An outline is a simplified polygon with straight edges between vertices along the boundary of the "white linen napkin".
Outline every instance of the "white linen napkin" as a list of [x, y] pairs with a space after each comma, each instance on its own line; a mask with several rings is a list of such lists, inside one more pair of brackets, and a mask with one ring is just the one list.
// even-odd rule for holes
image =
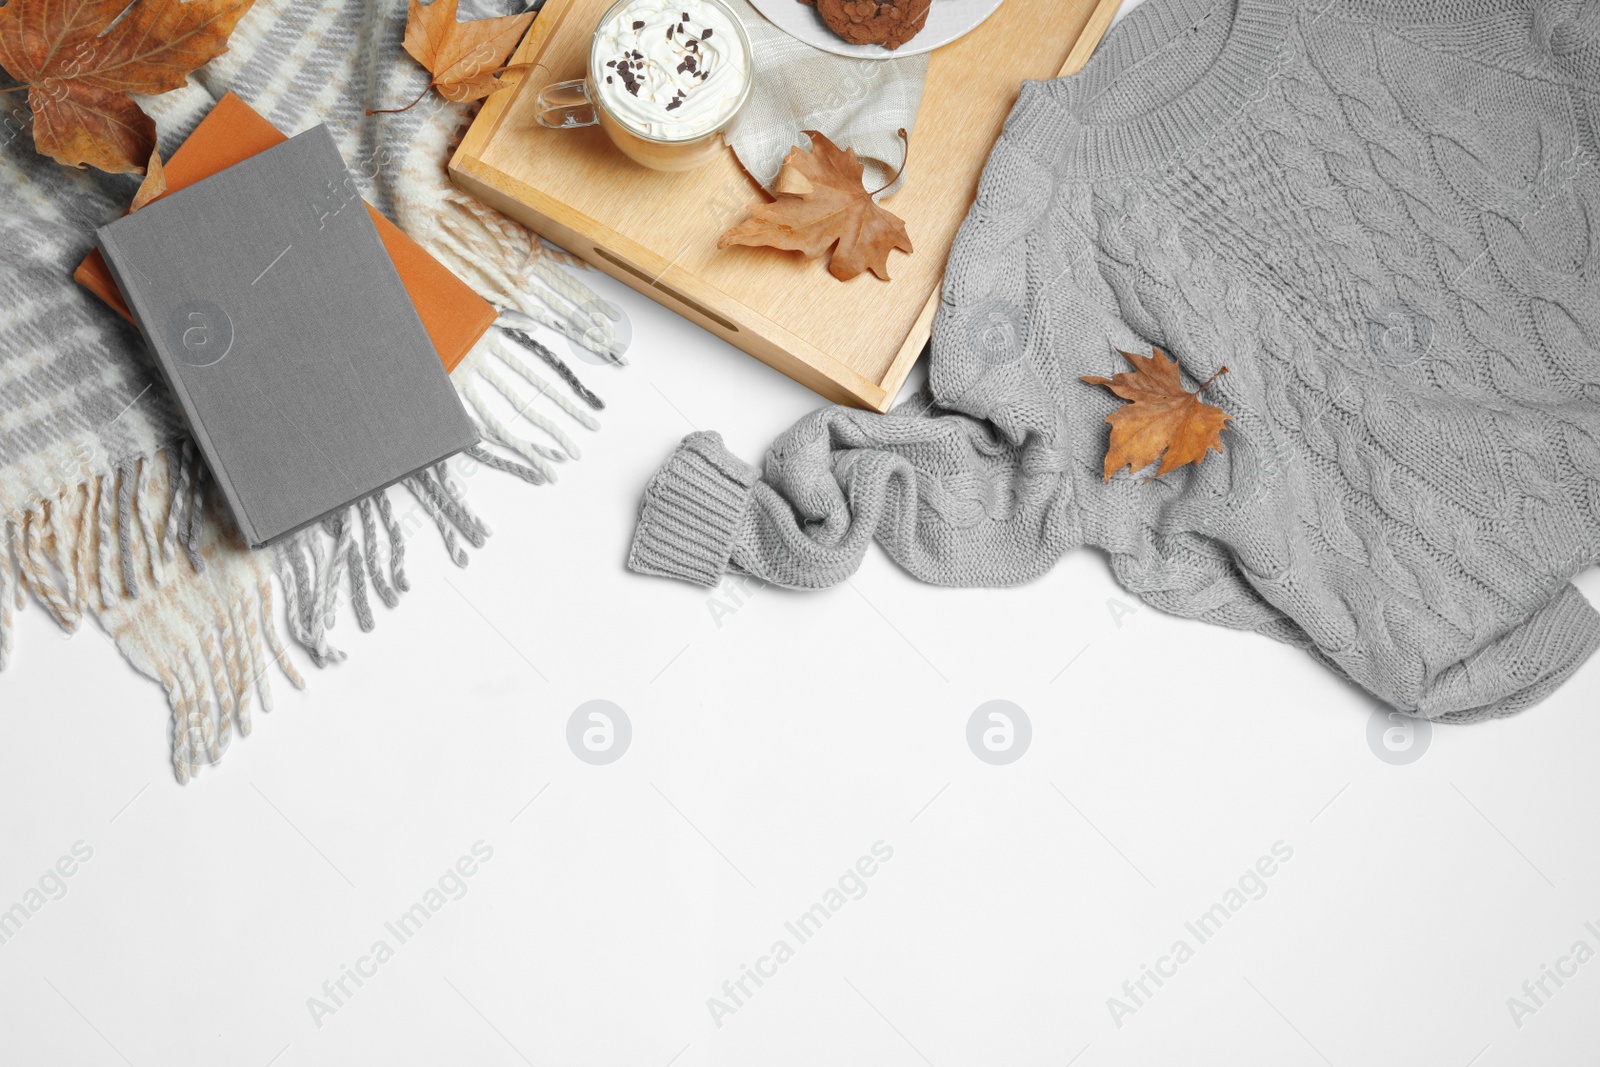
[[[871, 190], [883, 185], [891, 175], [902, 169], [906, 154], [897, 132], [901, 127], [911, 133], [922, 96], [928, 65], [928, 54], [886, 59], [855, 59], [827, 53], [795, 38], [768, 21], [745, 0], [725, 0], [743, 22], [754, 50], [754, 82], [746, 110], [727, 139], [743, 166], [769, 191], [791, 147], [810, 147], [801, 130], [816, 129], [842, 148], [854, 148], [865, 164], [864, 184]], [[904, 175], [880, 195], [890, 195], [897, 190]]]

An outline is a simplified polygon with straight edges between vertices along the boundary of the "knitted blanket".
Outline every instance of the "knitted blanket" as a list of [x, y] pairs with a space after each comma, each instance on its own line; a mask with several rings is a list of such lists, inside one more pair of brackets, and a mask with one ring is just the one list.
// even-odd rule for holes
[[[934, 334], [929, 397], [886, 418], [833, 407], [807, 418], [774, 444], [759, 474], [706, 433], [689, 437], [648, 486], [629, 562], [638, 570], [709, 583], [730, 567], [788, 587], [840, 582], [875, 538], [914, 575], [942, 584], [1006, 584], [1037, 577], [1074, 545], [1103, 547], [1120, 582], [1160, 609], [1290, 641], [1398, 710], [1438, 720], [1467, 721], [1519, 711], [1548, 694], [1600, 645], [1600, 618], [1569, 580], [1600, 554], [1600, 4], [1582, 0], [1148, 0], [1111, 33], [1081, 76], [1024, 86], [953, 250]], [[1153, 343], [1176, 355], [1196, 383], [1229, 366], [1205, 396], [1233, 416], [1223, 454], [1148, 483], [1149, 471], [1102, 480], [1107, 415], [1120, 401], [1078, 378], [1126, 369], [1112, 347], [1147, 352]]]
[[[371, 594], [391, 607], [408, 587], [403, 552], [409, 535], [433, 526], [458, 566], [489, 532], [465, 503], [460, 481], [483, 466], [505, 471], [536, 484], [554, 480], [556, 463], [581, 453], [566, 427], [599, 428], [592, 412], [603, 405], [559, 357], [524, 332], [541, 324], [618, 363], [610, 324], [621, 314], [582, 283], [579, 265], [450, 187], [443, 166], [471, 110], [431, 95], [410, 112], [368, 117], [364, 109], [394, 107], [417, 96], [428, 77], [402, 50], [405, 0], [258, 0], [231, 37], [229, 51], [197, 72], [183, 89], [141, 102], [156, 120], [166, 156], [230, 88], [287, 134], [327, 122], [363, 195], [498, 307], [523, 340], [493, 328], [451, 375], [486, 443], [269, 550], [252, 552], [243, 545], [137, 332], [70, 279], [98, 227], [127, 208], [137, 180], [63, 167], [33, 151], [23, 97], [12, 94], [0, 175], [8, 200], [0, 230], [0, 669], [12, 653], [16, 612], [31, 597], [68, 631], [92, 618], [138, 671], [161, 683], [173, 712], [173, 763], [180, 782], [219, 757], [233, 730], [249, 734], [253, 702], [270, 710], [272, 663], [296, 686], [304, 684], [278, 637], [272, 575], [280, 579], [286, 630], [319, 667], [343, 658], [327, 635], [346, 601], [363, 631], [374, 626]], [[507, 0], [467, 0], [462, 18], [509, 13], [522, 7]]]

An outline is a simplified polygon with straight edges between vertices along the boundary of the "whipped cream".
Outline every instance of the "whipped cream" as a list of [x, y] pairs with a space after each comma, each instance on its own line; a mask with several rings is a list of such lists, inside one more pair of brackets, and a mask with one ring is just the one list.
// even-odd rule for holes
[[604, 103], [614, 118], [640, 135], [661, 140], [687, 140], [715, 130], [735, 112], [746, 92], [751, 66], [743, 36], [724, 7], [701, 0], [637, 0], [619, 6], [598, 29], [592, 56], [591, 74]]

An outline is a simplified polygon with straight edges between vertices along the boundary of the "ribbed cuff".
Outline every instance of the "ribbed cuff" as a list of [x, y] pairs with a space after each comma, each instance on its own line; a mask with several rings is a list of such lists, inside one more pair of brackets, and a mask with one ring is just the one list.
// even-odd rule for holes
[[680, 579], [713, 587], [725, 572], [750, 499], [751, 489], [758, 476], [756, 470], [727, 451], [718, 433], [699, 432], [689, 435], [647, 484], [626, 565], [636, 572]]
[[1448, 671], [1435, 683], [1434, 692], [1419, 711], [1435, 721], [1468, 722], [1514, 714], [1547, 698], [1600, 647], [1600, 615], [1581, 592], [1568, 583], [1555, 596], [1548, 605], [1467, 661]]

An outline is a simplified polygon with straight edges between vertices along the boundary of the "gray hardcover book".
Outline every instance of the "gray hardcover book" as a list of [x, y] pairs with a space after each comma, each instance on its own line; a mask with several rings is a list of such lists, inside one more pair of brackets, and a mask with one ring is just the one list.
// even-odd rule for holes
[[248, 543], [254, 548], [270, 543], [477, 442], [477, 436], [325, 127], [318, 126], [98, 230], [98, 244], [169, 382]]

